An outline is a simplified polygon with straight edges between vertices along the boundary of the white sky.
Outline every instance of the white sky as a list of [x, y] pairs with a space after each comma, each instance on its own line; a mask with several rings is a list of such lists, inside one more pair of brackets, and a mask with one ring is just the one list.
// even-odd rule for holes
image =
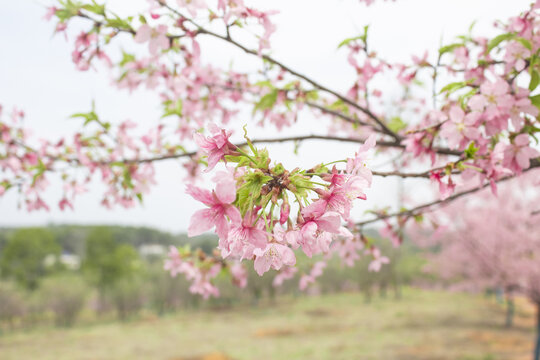
[[[274, 57], [324, 84], [343, 91], [350, 84], [351, 70], [346, 64], [346, 52], [336, 50], [337, 44], [345, 38], [359, 34], [364, 25], [370, 24], [370, 47], [391, 61], [408, 61], [411, 54], [435, 53], [442, 39], [448, 44], [456, 35], [465, 33], [472, 22], [476, 20], [475, 34], [490, 34], [492, 21], [517, 14], [529, 5], [530, 0], [399, 0], [366, 8], [356, 0], [275, 0], [271, 1], [253, 0], [246, 3], [278, 9], [281, 13], [273, 18], [279, 27], [271, 40]], [[47, 1], [22, 0], [14, 1], [2, 0], [0, 4], [0, 102], [8, 111], [13, 105], [22, 108], [27, 114], [26, 123], [39, 137], [56, 138], [79, 129], [80, 122], [68, 119], [70, 114], [88, 110], [94, 98], [101, 116], [113, 122], [129, 119], [144, 124], [150, 123], [160, 117], [157, 95], [144, 91], [138, 91], [131, 95], [112, 88], [107, 73], [90, 71], [85, 73], [76, 71], [71, 60], [73, 33], [68, 44], [61, 35], [53, 37], [53, 24], [42, 19]], [[12, 192], [0, 199], [0, 226], [39, 225], [49, 223], [101, 223], [150, 226], [175, 232], [186, 230], [191, 212], [201, 206], [184, 194], [183, 174], [177, 162], [165, 162], [157, 166], [158, 184], [146, 198], [143, 206], [127, 210], [119, 208], [109, 211], [99, 206], [100, 186], [96, 185], [76, 202], [75, 211], [60, 212], [51, 200], [51, 211], [28, 213], [17, 208], [18, 195]], [[272, 157], [290, 167], [302, 164], [314, 164], [326, 159], [331, 160], [353, 154], [357, 146], [333, 143], [330, 152], [327, 144], [312, 142], [303, 145], [298, 156], [291, 156], [292, 145], [268, 146]], [[376, 180], [365, 205], [395, 205], [397, 184], [394, 180]], [[237, 66], [251, 66], [236, 51], [227, 46], [210, 43], [207, 59], [228, 59], [222, 64], [228, 64], [231, 58]], [[146, 7], [145, 0], [111, 0], [107, 2], [123, 13], [136, 13], [137, 9]], [[293, 131], [298, 134], [309, 134], [314, 131], [306, 117]], [[49, 199], [58, 201], [60, 192], [57, 182], [51, 186]]]

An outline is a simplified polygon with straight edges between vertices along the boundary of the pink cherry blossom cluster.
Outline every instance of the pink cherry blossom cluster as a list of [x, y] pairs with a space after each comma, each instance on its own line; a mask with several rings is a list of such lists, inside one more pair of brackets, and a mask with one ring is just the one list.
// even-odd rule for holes
[[[347, 230], [341, 224], [349, 218], [354, 199], [366, 199], [365, 190], [371, 185], [371, 172], [366, 166], [366, 153], [375, 146], [374, 136], [369, 138], [354, 157], [344, 160], [347, 169], [339, 171], [335, 165], [329, 173], [324, 163], [308, 171], [286, 171], [280, 163], [272, 167], [265, 150], [258, 150], [251, 145], [252, 155], [229, 142], [229, 132], [216, 129], [213, 135], [206, 137], [201, 134], [195, 134], [196, 140], [208, 158], [208, 169], [213, 168], [218, 161], [237, 162], [236, 168], [218, 172], [215, 177], [215, 189], [211, 191], [188, 184], [187, 193], [207, 207], [194, 213], [188, 231], [189, 236], [196, 236], [215, 227], [215, 231], [219, 238], [219, 249], [223, 258], [254, 260], [255, 271], [260, 275], [272, 269], [279, 270], [283, 267], [293, 267], [296, 261], [295, 249], [301, 249], [308, 256], [329, 253], [332, 240]], [[296, 217], [292, 216], [289, 195], [295, 199], [298, 209]], [[319, 177], [325, 184], [312, 181], [315, 176]], [[310, 200], [309, 193], [315, 194], [317, 198]]]
[[440, 211], [436, 216], [443, 229], [434, 236], [426, 237], [427, 231], [414, 232], [416, 240], [423, 246], [439, 246], [441, 250], [431, 256], [428, 269], [438, 274], [455, 289], [478, 290], [489, 288], [499, 288], [511, 293], [522, 293], [537, 303], [540, 299], [540, 242], [537, 235], [539, 224], [538, 188], [535, 183], [538, 176], [537, 170], [517, 180], [502, 185], [497, 198], [484, 191], [479, 198], [474, 201], [468, 199], [456, 202]]
[[159, 126], [141, 136], [131, 133], [137, 124], [126, 121], [115, 127], [100, 120], [94, 112], [77, 114], [74, 116], [84, 118], [86, 125], [84, 131], [74, 135], [72, 139], [62, 139], [52, 142], [45, 139], [36, 139], [34, 135], [23, 127], [24, 112], [14, 109], [8, 121], [4, 121], [0, 112], [0, 166], [4, 175], [0, 182], [0, 196], [10, 189], [18, 187], [27, 210], [49, 210], [50, 206], [43, 196], [51, 185], [49, 179], [58, 174], [63, 183], [62, 190], [62, 197], [57, 203], [61, 210], [72, 209], [76, 198], [87, 191], [88, 186], [95, 174], [99, 173], [102, 181], [106, 186], [101, 205], [110, 208], [116, 205], [131, 207], [146, 194], [155, 183], [155, 171], [152, 162], [139, 161], [139, 157], [160, 156], [167, 156], [171, 149], [159, 142], [163, 140], [163, 127]]

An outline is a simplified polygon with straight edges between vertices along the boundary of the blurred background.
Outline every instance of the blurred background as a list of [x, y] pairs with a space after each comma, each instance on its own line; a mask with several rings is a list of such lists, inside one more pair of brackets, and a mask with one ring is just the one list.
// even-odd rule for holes
[[[205, 301], [188, 291], [189, 284], [181, 277], [173, 278], [163, 270], [163, 262], [169, 247], [190, 244], [210, 254], [218, 241], [213, 234], [190, 239], [184, 234], [193, 209], [200, 206], [185, 195], [180, 165], [166, 162], [158, 166], [157, 185], [139, 208], [107, 210], [100, 208], [96, 188], [83, 195], [72, 213], [58, 210], [30, 214], [19, 208], [16, 193], [0, 198], [0, 359], [255, 359], [459, 359], [464, 360], [529, 359], [534, 343], [534, 307], [518, 296], [510, 305], [496, 288], [467, 293], [451, 291], [453, 284], [429, 271], [426, 266], [438, 247], [420, 247], [409, 237], [399, 249], [379, 237], [376, 227], [367, 233], [391, 262], [378, 272], [367, 272], [369, 259], [361, 259], [352, 268], [332, 259], [321, 278], [305, 292], [298, 291], [298, 276], [275, 288], [271, 272], [260, 278], [249, 266], [248, 286], [242, 290], [232, 285], [229, 278], [217, 278], [222, 297]], [[494, 20], [518, 13], [529, 4], [528, 0], [497, 1], [489, 0], [399, 0], [366, 9], [356, 1], [278, 1], [264, 5], [281, 9], [275, 20], [279, 29], [271, 41], [277, 57], [339, 90], [348, 84], [343, 55], [334, 50], [342, 39], [358, 33], [368, 22], [377, 51], [396, 61], [407, 61], [410, 55], [428, 50], [434, 57], [439, 45], [466, 31], [471, 22], [478, 21], [476, 31], [489, 36]], [[16, 105], [25, 110], [30, 128], [49, 139], [74, 131], [81, 125], [68, 118], [70, 114], [89, 108], [92, 98], [101, 112], [113, 122], [129, 118], [144, 125], [160, 115], [157, 95], [141, 90], [129, 95], [112, 89], [107, 73], [77, 72], [70, 60], [71, 44], [61, 36], [53, 36], [53, 25], [42, 20], [48, 2], [23, 0], [0, 3], [0, 101], [6, 105]], [[291, 167], [308, 160], [312, 164], [327, 156], [317, 142], [306, 145], [298, 155], [290, 156], [291, 147], [269, 146], [271, 153]], [[372, 188], [366, 208], [374, 204], [398, 206], [400, 184], [387, 178]], [[146, 1], [107, 1], [120, 13], [134, 13], [147, 6]], [[300, 270], [308, 270], [313, 260], [298, 257]], [[357, 147], [339, 144], [334, 151], [353, 153]], [[292, 130], [304, 134], [309, 119]], [[235, 57], [221, 48], [214, 50], [221, 57]], [[306, 43], [307, 29], [314, 29]]]
[[[391, 261], [378, 272], [367, 272], [369, 258], [360, 259], [353, 267], [347, 267], [338, 259], [331, 260], [321, 277], [305, 293], [298, 290], [299, 275], [278, 287], [273, 286], [274, 272], [259, 277], [249, 265], [248, 285], [242, 289], [232, 285], [229, 276], [217, 277], [221, 297], [204, 300], [188, 291], [189, 283], [181, 276], [173, 278], [163, 270], [163, 260], [170, 244], [181, 246], [187, 243], [211, 253], [218, 239], [211, 235], [189, 239], [185, 236], [142, 227], [52, 225], [44, 227], [2, 229], [0, 235], [0, 359], [251, 359], [257, 356], [267, 359], [529, 359], [532, 351], [534, 332], [534, 307], [524, 298], [516, 297], [511, 308], [497, 288], [467, 293], [448, 290], [452, 283], [424, 270], [430, 256], [438, 252], [437, 248], [419, 248], [408, 238], [400, 248], [393, 248], [387, 240], [379, 239], [376, 231], [366, 232]], [[314, 260], [299, 257], [299, 274], [309, 269]]]

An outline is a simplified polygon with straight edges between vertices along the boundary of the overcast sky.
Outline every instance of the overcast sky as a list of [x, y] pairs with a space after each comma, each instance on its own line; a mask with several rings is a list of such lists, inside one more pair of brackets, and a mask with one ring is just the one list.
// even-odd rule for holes
[[[346, 53], [336, 51], [336, 45], [345, 38], [359, 34], [364, 25], [370, 24], [370, 41], [372, 48], [391, 61], [409, 61], [411, 53], [422, 54], [427, 49], [433, 56], [442, 40], [447, 43], [457, 35], [465, 33], [472, 22], [477, 21], [475, 34], [491, 34], [492, 21], [518, 14], [530, 4], [529, 0], [402, 0], [365, 8], [356, 0], [294, 0], [264, 1], [245, 1], [256, 6], [271, 6], [281, 12], [273, 18], [279, 27], [271, 40], [274, 57], [327, 85], [343, 91], [350, 84], [351, 70], [346, 64]], [[130, 94], [114, 89], [106, 72], [76, 72], [71, 57], [73, 35], [67, 43], [62, 36], [53, 36], [53, 24], [42, 19], [47, 1], [24, 0], [4, 1], [0, 5], [0, 103], [7, 109], [16, 106], [22, 108], [27, 115], [26, 123], [39, 137], [56, 138], [71, 133], [80, 127], [80, 123], [68, 118], [70, 114], [88, 110], [93, 98], [101, 116], [113, 122], [129, 119], [144, 124], [149, 124], [160, 116], [157, 94], [141, 91]], [[127, 210], [119, 208], [109, 211], [99, 206], [100, 185], [95, 185], [75, 203], [75, 211], [60, 212], [54, 205], [50, 212], [29, 213], [18, 209], [18, 196], [12, 192], [0, 199], [0, 226], [40, 225], [50, 223], [65, 223], [145, 225], [176, 232], [186, 230], [191, 212], [201, 206], [184, 194], [183, 174], [177, 162], [166, 162], [158, 165], [158, 184], [146, 198], [143, 206]], [[303, 144], [298, 157], [290, 155], [291, 145], [269, 146], [273, 158], [291, 167], [302, 164], [314, 164], [326, 159], [333, 159], [355, 153], [356, 146], [340, 144], [332, 145], [332, 151], [316, 142]], [[395, 204], [397, 184], [390, 179], [375, 183], [366, 205]], [[236, 65], [242, 66], [244, 59], [234, 50], [225, 45], [212, 45], [208, 50], [208, 59], [232, 59]], [[145, 0], [111, 0], [106, 2], [122, 13], [135, 13], [146, 6]], [[293, 131], [299, 134], [312, 133], [308, 118], [303, 120]], [[57, 183], [51, 187], [48, 198], [59, 200], [60, 189]]]

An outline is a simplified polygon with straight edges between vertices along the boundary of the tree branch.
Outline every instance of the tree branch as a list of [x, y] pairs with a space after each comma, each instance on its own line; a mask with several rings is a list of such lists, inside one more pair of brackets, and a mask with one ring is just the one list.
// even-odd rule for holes
[[[469, 194], [474, 193], [485, 188], [491, 184], [487, 183], [481, 186], [454, 194], [444, 200], [437, 200], [433, 201], [420, 205], [408, 210], [399, 211], [391, 213], [385, 214], [380, 214], [376, 217], [372, 219], [356, 223], [357, 226], [362, 226], [382, 220], [394, 217], [403, 216], [411, 217], [412, 216], [418, 215], [425, 209], [430, 209], [427, 211], [432, 211], [437, 210], [433, 208], [433, 207], [446, 205], [455, 200], [459, 198]], [[540, 162], [535, 162], [534, 166], [531, 160], [531, 166], [522, 172], [526, 172], [540, 166]], [[516, 177], [516, 175], [513, 175], [502, 178], [495, 183], [503, 182], [512, 179]]]
[[[278, 138], [258, 139], [252, 140], [252, 143], [279, 143], [310, 140], [320, 140], [358, 143], [362, 144], [365, 140], [336, 136], [312, 135], [306, 135], [302, 136], [297, 136]], [[127, 159], [116, 161], [114, 162], [135, 163], [145, 163], [194, 156], [197, 152], [190, 152], [186, 153], [165, 155], [143, 159]], [[379, 147], [404, 149], [406, 147], [393, 141], [377, 141], [377, 146]], [[462, 155], [462, 153], [442, 148], [432, 148], [437, 152], [443, 155], [452, 155], [457, 156]], [[247, 146], [247, 142], [243, 142], [235, 144], [236, 146], [241, 147]], [[108, 163], [100, 163], [104, 165]], [[385, 176], [392, 176], [389, 174]]]
[[279, 61], [268, 55], [260, 54], [256, 51], [248, 48], [236, 41], [228, 34], [224, 36], [209, 30], [201, 26], [164, 2], [160, 2], [160, 4], [179, 16], [188, 21], [197, 28], [197, 32], [201, 34], [205, 34], [222, 40], [231, 44], [248, 54], [259, 56], [286, 71], [292, 75], [304, 80], [318, 89], [334, 96], [349, 105], [355, 108], [363, 113], [373, 120], [380, 128], [385, 133], [393, 138], [398, 142], [402, 140], [401, 136], [389, 129], [384, 122], [368, 109], [360, 105], [343, 95], [321, 84], [307, 76], [293, 69]]

